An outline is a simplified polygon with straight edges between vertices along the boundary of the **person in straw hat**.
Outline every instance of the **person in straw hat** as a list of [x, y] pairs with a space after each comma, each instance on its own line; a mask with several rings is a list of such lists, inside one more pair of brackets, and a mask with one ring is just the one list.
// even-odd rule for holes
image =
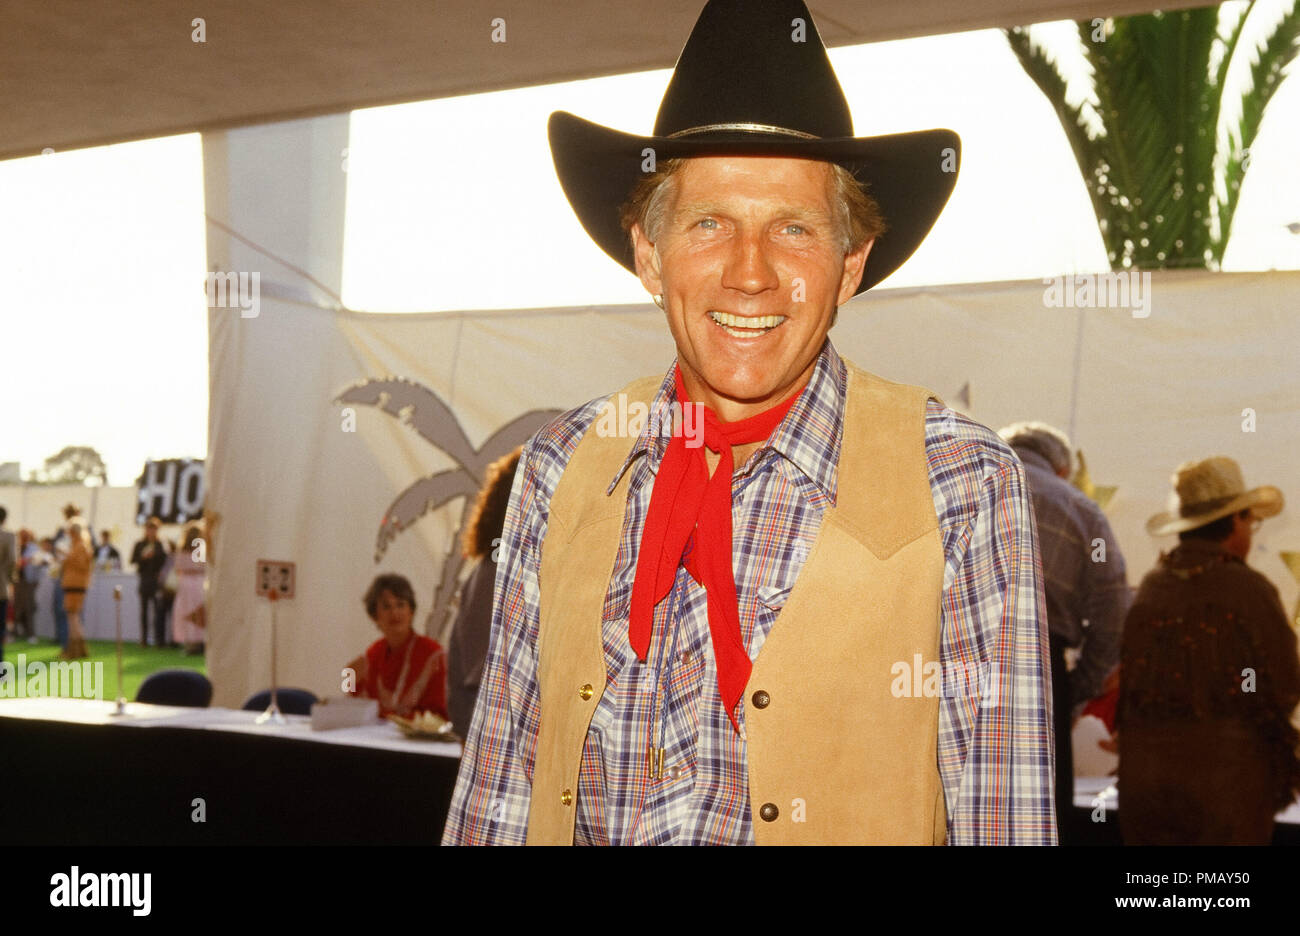
[[1156, 566], [1143, 580], [1125, 623], [1117, 720], [1119, 760], [1118, 781], [1121, 831], [1126, 844], [1269, 844], [1275, 815], [1300, 792], [1297, 734], [1289, 719], [1300, 700], [1300, 667], [1296, 639], [1274, 585], [1246, 564], [1256, 524], [1282, 511], [1283, 495], [1275, 486], [1246, 489], [1238, 463], [1222, 456], [1184, 463], [1175, 470], [1169, 510], [1151, 517], [1146, 527], [1153, 536], [1179, 534], [1178, 546], [1161, 554]]
[[[850, 842], [1051, 844], [1056, 842], [1046, 624], [1030, 501], [1021, 464], [994, 432], [949, 409], [928, 389], [890, 382], [845, 362], [826, 337], [842, 305], [900, 267], [928, 234], [955, 186], [961, 140], [949, 129], [855, 138], [847, 104], [809, 11], [799, 0], [709, 0], [676, 63], [650, 137], [621, 133], [561, 111], [550, 116], [549, 137], [558, 180], [581, 224], [605, 253], [637, 276], [663, 313], [678, 354], [669, 370], [573, 409], [541, 429], [524, 447], [503, 533], [489, 652], [443, 840], [450, 844], [761, 844]], [[648, 414], [616, 425], [614, 412]]]

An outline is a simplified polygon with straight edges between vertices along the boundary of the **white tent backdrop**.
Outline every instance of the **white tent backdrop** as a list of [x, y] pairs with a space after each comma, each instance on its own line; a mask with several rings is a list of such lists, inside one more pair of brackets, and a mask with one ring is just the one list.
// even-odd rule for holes
[[[337, 694], [342, 666], [378, 635], [360, 603], [367, 584], [380, 571], [400, 571], [416, 586], [418, 625], [425, 626], [440, 574], [464, 513], [465, 497], [430, 511], [394, 536], [378, 563], [376, 546], [386, 513], [409, 484], [466, 463], [444, 421], [434, 428], [436, 400], [421, 398], [407, 416], [437, 438], [438, 446], [377, 405], [336, 403], [337, 396], [362, 381], [404, 378], [428, 389], [448, 406], [474, 449], [509, 421], [529, 411], [571, 408], [645, 374], [665, 372], [675, 353], [660, 310], [652, 307], [384, 315], [338, 311], [275, 298], [264, 279], [260, 315], [241, 319], [239, 309], [210, 309], [211, 397], [207, 505], [221, 516], [211, 554], [208, 666], [218, 705], [236, 705], [269, 682], [270, 606], [253, 594], [256, 559], [297, 562], [297, 596], [279, 606], [279, 683]], [[1300, 344], [1300, 273], [1232, 274], [1154, 273], [1150, 317], [1134, 318], [1127, 310], [1045, 308], [1042, 282], [963, 285], [870, 293], [843, 308], [831, 338], [844, 356], [887, 378], [930, 386], [955, 408], [994, 428], [1029, 417], [1071, 429], [1097, 484], [1118, 486], [1108, 512], [1135, 585], [1172, 538], [1154, 542], [1142, 529], [1147, 516], [1165, 507], [1171, 471], [1182, 460], [1223, 453], [1239, 459], [1248, 484], [1272, 483], [1299, 499], [1294, 445], [1300, 436], [1300, 376], [1293, 357]], [[1251, 562], [1277, 585], [1289, 610], [1298, 588], [1277, 553], [1300, 548], [1295, 507], [1261, 528]], [[1254, 410], [1255, 432], [1243, 431], [1243, 410]]]

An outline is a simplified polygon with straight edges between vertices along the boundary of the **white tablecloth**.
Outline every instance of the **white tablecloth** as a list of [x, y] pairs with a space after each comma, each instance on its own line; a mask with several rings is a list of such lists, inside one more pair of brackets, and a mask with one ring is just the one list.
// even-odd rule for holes
[[[82, 615], [83, 631], [89, 640], [112, 640], [116, 638], [113, 593], [114, 586], [122, 586], [121, 610], [123, 639], [127, 641], [139, 641], [139, 613], [138, 578], [135, 573], [94, 571]], [[55, 638], [55, 625], [52, 605], [53, 581], [44, 576], [36, 589], [37, 611], [35, 621], [35, 632], [39, 636], [51, 639]]]
[[140, 728], [167, 727], [236, 732], [328, 744], [338, 744], [434, 756], [460, 758], [460, 745], [453, 743], [408, 740], [393, 723], [385, 721], [359, 727], [314, 732], [307, 716], [286, 716], [287, 725], [254, 724], [259, 713], [219, 708], [189, 708], [127, 703], [125, 716], [114, 716], [115, 702], [107, 701], [43, 697], [22, 699], [0, 699], [0, 717], [17, 717], [88, 724], [109, 724]]

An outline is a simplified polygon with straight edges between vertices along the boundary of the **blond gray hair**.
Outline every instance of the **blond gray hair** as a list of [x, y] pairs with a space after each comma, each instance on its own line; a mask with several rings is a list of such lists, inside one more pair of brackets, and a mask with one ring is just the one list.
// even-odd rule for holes
[[1072, 449], [1070, 440], [1064, 432], [1046, 423], [1033, 421], [1023, 421], [1014, 423], [999, 430], [998, 435], [1014, 449], [1034, 452], [1047, 460], [1058, 474], [1064, 472], [1067, 476], [1072, 469]]

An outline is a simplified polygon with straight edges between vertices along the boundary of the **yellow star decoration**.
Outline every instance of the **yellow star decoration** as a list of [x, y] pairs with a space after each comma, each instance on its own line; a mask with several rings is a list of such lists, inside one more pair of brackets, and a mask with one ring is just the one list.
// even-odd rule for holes
[[1077, 451], [1078, 468], [1071, 479], [1071, 483], [1097, 504], [1104, 512], [1119, 488], [1115, 486], [1105, 486], [1095, 485], [1088, 470], [1084, 454], [1081, 449]]
[[[1300, 552], [1288, 551], [1280, 551], [1279, 555], [1283, 562], [1287, 567], [1295, 579], [1300, 583]], [[1293, 626], [1300, 626], [1300, 599], [1298, 599], [1296, 606], [1292, 613], [1292, 618]]]

